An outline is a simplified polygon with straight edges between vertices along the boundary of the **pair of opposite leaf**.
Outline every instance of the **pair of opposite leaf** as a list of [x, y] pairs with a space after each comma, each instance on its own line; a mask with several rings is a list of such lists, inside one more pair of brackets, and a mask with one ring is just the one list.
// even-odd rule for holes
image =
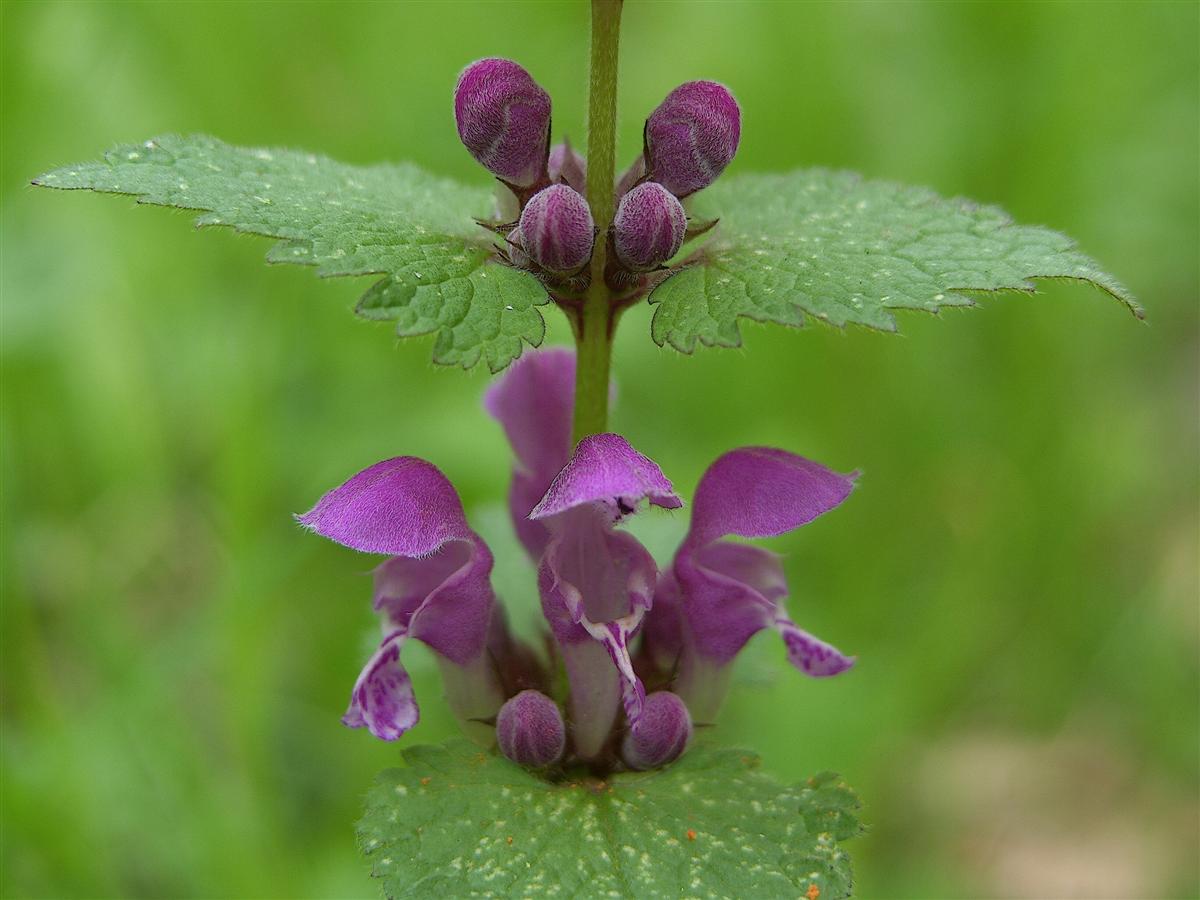
[[[501, 209], [491, 190], [437, 177], [410, 164], [357, 167], [291, 149], [233, 147], [211, 138], [166, 136], [113, 149], [103, 161], [66, 166], [35, 178], [36, 185], [136, 195], [140, 202], [206, 211], [196, 222], [282, 239], [267, 255], [271, 262], [313, 265], [322, 276], [384, 275], [365, 292], [355, 311], [368, 319], [393, 321], [401, 337], [435, 333], [434, 361], [468, 368], [481, 361], [497, 372], [546, 335], [539, 307], [554, 298], [571, 315], [572, 294], [588, 275], [594, 228], [583, 200], [587, 165], [565, 142], [548, 149], [549, 99], [518, 65], [492, 60], [468, 68], [485, 87], [489, 73], [510, 90], [511, 110], [494, 84], [478, 96], [460, 88], [455, 105], [474, 97], [480, 111], [506, 109], [510, 128], [487, 134], [487, 114], [456, 109], [466, 140], [486, 166], [504, 165]], [[649, 292], [652, 339], [686, 353], [701, 345], [738, 346], [741, 319], [799, 326], [810, 316], [837, 327], [852, 324], [894, 332], [896, 309], [938, 310], [973, 305], [970, 292], [1033, 291], [1032, 278], [1074, 279], [1101, 287], [1141, 318], [1141, 308], [1127, 290], [1063, 235], [1045, 228], [1015, 225], [1001, 210], [848, 173], [813, 169], [782, 175], [742, 175], [711, 182], [732, 156], [741, 134], [737, 106], [719, 85], [694, 81], [674, 91], [650, 117], [643, 142], [650, 152], [617, 181], [623, 205], [610, 232], [605, 277], [621, 305]], [[720, 220], [705, 246], [668, 270], [655, 270], [687, 237]], [[476, 223], [487, 218], [503, 237], [483, 234]], [[555, 189], [542, 202], [527, 202], [545, 188]], [[501, 253], [524, 268], [497, 264]]]

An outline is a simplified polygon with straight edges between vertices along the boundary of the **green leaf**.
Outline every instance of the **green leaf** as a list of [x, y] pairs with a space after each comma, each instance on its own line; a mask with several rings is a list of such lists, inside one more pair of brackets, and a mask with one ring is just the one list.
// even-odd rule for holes
[[491, 191], [435, 177], [410, 164], [355, 167], [296, 150], [235, 148], [212, 138], [168, 136], [111, 150], [102, 161], [61, 168], [36, 178], [33, 184], [62, 189], [84, 189], [137, 196], [139, 202], [202, 211], [197, 226], [231, 226], [237, 231], [282, 239], [267, 253], [269, 262], [312, 265], [321, 276], [387, 275], [367, 292], [358, 309], [370, 319], [395, 319], [402, 337], [435, 332], [434, 361], [469, 368], [482, 358], [496, 372], [522, 353], [522, 342], [540, 345], [546, 327], [537, 306], [550, 299], [535, 278], [491, 261], [492, 237], [472, 220], [492, 214]]
[[721, 218], [713, 237], [682, 270], [662, 282], [649, 297], [657, 306], [652, 324], [653, 340], [690, 354], [697, 345], [740, 346], [739, 317], [800, 327], [807, 314], [834, 325], [856, 324], [887, 331], [897, 330], [892, 309], [915, 309], [935, 313], [944, 307], [975, 305], [968, 293], [1010, 290], [1032, 292], [1035, 278], [1063, 278], [1088, 282], [1108, 292], [1142, 319], [1143, 311], [1128, 290], [1079, 251], [1068, 237], [1046, 228], [1014, 225], [1003, 211], [960, 199], [946, 200], [925, 189], [861, 179], [852, 173], [809, 170], [783, 175], [747, 175], [720, 181], [691, 200], [690, 215], [695, 219]]
[[739, 750], [694, 748], [670, 768], [647, 773], [621, 774], [604, 781], [584, 777], [552, 784], [463, 740], [436, 746], [413, 747], [403, 753], [409, 767], [383, 771], [368, 795], [366, 812], [359, 824], [360, 844], [389, 897], [509, 897], [551, 894], [558, 896], [819, 898], [828, 900], [851, 894], [850, 860], [837, 844], [859, 833], [857, 797], [836, 776], [824, 773], [799, 786], [781, 786], [758, 770], [759, 758]]

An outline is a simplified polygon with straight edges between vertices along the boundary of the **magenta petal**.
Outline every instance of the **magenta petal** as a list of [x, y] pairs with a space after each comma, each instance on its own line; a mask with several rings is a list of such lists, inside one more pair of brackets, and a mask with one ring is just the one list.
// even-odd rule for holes
[[640, 607], [631, 616], [597, 625], [586, 620], [580, 622], [591, 636], [603, 646], [618, 674], [622, 703], [627, 719], [631, 726], [636, 724], [641, 717], [645, 701], [645, 690], [640, 680], [635, 674], [628, 646], [631, 636], [640, 623], [645, 609]]
[[663, 508], [677, 508], [683, 505], [670, 483], [656, 463], [638, 452], [622, 437], [616, 434], [608, 433], [589, 436], [581, 440], [569, 462], [555, 478], [541, 501], [530, 514], [531, 519], [544, 519], [584, 504], [600, 502], [610, 504], [621, 514], [631, 512], [643, 498]]
[[772, 603], [787, 596], [788, 592], [786, 578], [779, 555], [760, 547], [729, 541], [718, 541], [699, 550], [695, 559], [706, 568], [747, 586]]
[[631, 722], [639, 718], [646, 695], [631, 663], [628, 645], [651, 602], [657, 571], [652, 557], [633, 536], [613, 530], [607, 512], [591, 505], [569, 511], [554, 521], [555, 535], [541, 561], [538, 580], [543, 610], [563, 656], [571, 686], [571, 726], [577, 751], [586, 758], [599, 752], [612, 728], [620, 702]]
[[394, 740], [417, 722], [417, 709], [409, 680], [400, 660], [403, 642], [413, 636], [432, 648], [442, 669], [449, 704], [465, 722], [493, 715], [503, 701], [495, 670], [486, 653], [496, 603], [489, 579], [494, 560], [484, 542], [468, 527], [456, 491], [436, 467], [416, 458], [401, 457], [376, 464], [327, 494], [299, 521], [322, 535], [358, 550], [394, 554], [375, 570], [373, 606], [382, 617], [386, 638], [359, 677], [344, 721], [355, 728], [365, 726], [382, 739]]
[[[675, 645], [679, 655], [677, 689], [695, 715], [705, 718], [714, 715], [728, 682], [728, 665], [754, 634], [768, 627], [777, 630], [784, 639], [790, 662], [810, 677], [833, 676], [851, 667], [855, 660], [798, 628], [787, 616], [781, 600], [789, 593], [778, 557], [766, 550], [719, 539], [725, 536], [763, 537], [781, 534], [806, 523], [841, 503], [852, 490], [854, 476], [845, 476], [786, 451], [763, 448], [744, 448], [722, 455], [703, 476], [696, 492], [691, 528], [675, 558], [672, 573], [661, 580], [658, 593], [666, 600], [663, 617], [652, 616], [646, 627], [650, 660], [661, 669]], [[676, 597], [680, 615], [673, 623], [669, 612]]]
[[536, 563], [542, 555], [551, 535], [545, 523], [530, 519], [529, 514], [544, 494], [549, 482], [541, 483], [530, 476], [518, 472], [513, 475], [509, 490], [508, 503], [511, 523], [518, 538], [532, 560]]
[[484, 401], [487, 412], [501, 423], [516, 456], [516, 466], [509, 494], [509, 505], [514, 527], [520, 540], [534, 561], [539, 559], [550, 536], [545, 524], [531, 520], [527, 517], [571, 455], [571, 435], [575, 370], [575, 358], [572, 352], [558, 348], [523, 354], [487, 391]]
[[400, 651], [406, 637], [404, 630], [397, 630], [385, 637], [379, 648], [365, 666], [354, 687], [350, 705], [342, 721], [350, 727], [366, 727], [378, 738], [390, 741], [396, 740], [418, 723], [419, 711], [408, 674], [400, 663]]
[[840, 504], [850, 494], [856, 475], [841, 475], [817, 463], [783, 450], [759, 447], [748, 447], [731, 451], [718, 458], [705, 473], [697, 487], [688, 542], [695, 546], [707, 544], [724, 536], [763, 537], [779, 535], [803, 525]]
[[784, 640], [789, 660], [796, 668], [813, 677], [828, 677], [842, 673], [854, 665], [855, 658], [844, 655], [836, 648], [801, 629], [783, 615], [774, 624]]
[[651, 608], [646, 614], [641, 632], [640, 657], [660, 674], [665, 676], [675, 670], [684, 646], [685, 634], [684, 612], [679, 585], [672, 570], [668, 569], [660, 573]]
[[721, 541], [692, 554], [681, 551], [677, 557], [674, 572], [686, 602], [686, 613], [692, 645], [698, 654], [714, 665], [727, 665], [754, 634], [765, 628], [775, 628], [784, 637], [790, 661], [807, 674], [818, 677], [837, 674], [853, 665], [853, 659], [798, 628], [788, 619], [780, 601], [788, 593], [778, 556], [760, 548]]
[[[681, 550], [676, 559], [674, 571], [683, 596], [691, 647], [709, 664], [720, 666], [729, 664], [750, 638], [762, 629], [772, 627], [780, 614], [778, 600], [765, 595], [737, 575], [748, 567], [746, 558], [753, 554], [760, 555], [758, 570], [777, 564], [773, 555], [761, 549], [742, 545], [732, 553], [729, 545], [714, 552], [711, 546], [694, 555]], [[736, 561], [733, 571], [725, 571], [721, 564]]]
[[493, 561], [490, 552], [480, 539], [473, 535], [471, 540], [446, 544], [430, 557], [419, 559], [393, 558], [378, 568], [375, 577], [375, 606], [395, 628], [403, 628], [453, 663], [464, 666], [480, 656], [486, 648], [494, 603], [490, 577]]
[[417, 557], [431, 554], [448, 541], [469, 539], [470, 534], [459, 499], [449, 480], [432, 464], [414, 457], [398, 457], [375, 464], [324, 495], [310, 511], [296, 518], [301, 524], [321, 535], [353, 549], [364, 552]]
[[433, 592], [470, 561], [474, 554], [471, 543], [456, 540], [446, 544], [429, 556], [417, 558], [394, 556], [374, 569], [373, 608], [382, 615], [389, 625], [385, 630], [400, 628], [408, 629], [413, 615]]
[[486, 392], [484, 402], [487, 412], [501, 424], [516, 456], [518, 470], [543, 483], [542, 494], [571, 455], [571, 431], [574, 399], [575, 357], [573, 352], [563, 349], [548, 349], [524, 354]]

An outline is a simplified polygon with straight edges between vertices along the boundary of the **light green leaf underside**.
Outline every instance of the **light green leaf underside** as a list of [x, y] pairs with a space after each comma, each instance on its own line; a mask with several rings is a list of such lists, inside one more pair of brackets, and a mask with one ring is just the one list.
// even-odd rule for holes
[[746, 175], [719, 181], [691, 200], [690, 213], [697, 220], [720, 218], [717, 231], [693, 264], [664, 281], [651, 293], [650, 302], [658, 304], [651, 328], [655, 341], [691, 353], [696, 344], [739, 346], [738, 318], [800, 326], [807, 314], [834, 325], [856, 324], [894, 332], [894, 308], [936, 312], [943, 307], [974, 305], [966, 292], [1033, 291], [1032, 278], [1063, 278], [1091, 282], [1125, 304], [1140, 319], [1144, 313], [1131, 294], [1063, 235], [1046, 228], [1016, 225], [998, 208], [942, 198], [927, 189], [863, 180], [853, 173], [807, 170], [784, 175]]
[[395, 319], [402, 337], [437, 332], [433, 356], [436, 362], [470, 367], [482, 359], [496, 372], [521, 353], [522, 341], [537, 346], [544, 337], [544, 322], [536, 306], [549, 300], [544, 288], [530, 275], [490, 262], [491, 239], [472, 219], [491, 215], [493, 203], [490, 191], [430, 175], [410, 164], [357, 167], [299, 151], [232, 147], [212, 138], [168, 136], [111, 150], [102, 161], [61, 168], [34, 179], [36, 185], [64, 189], [80, 189], [134, 195], [139, 202], [202, 211], [197, 226], [231, 226], [237, 231], [281, 239], [268, 253], [269, 262], [314, 265], [321, 276], [387, 275], [365, 295], [359, 310], [369, 317]]
[[439, 746], [414, 747], [403, 754], [409, 767], [382, 772], [368, 795], [366, 812], [359, 824], [360, 844], [389, 897], [491, 897], [768, 898], [846, 897], [851, 889], [850, 860], [837, 844], [859, 833], [857, 797], [836, 776], [824, 774], [798, 786], [781, 786], [757, 770], [758, 758], [741, 751], [693, 748], [675, 765], [656, 772], [619, 775], [604, 783], [593, 780], [552, 784], [463, 740]]

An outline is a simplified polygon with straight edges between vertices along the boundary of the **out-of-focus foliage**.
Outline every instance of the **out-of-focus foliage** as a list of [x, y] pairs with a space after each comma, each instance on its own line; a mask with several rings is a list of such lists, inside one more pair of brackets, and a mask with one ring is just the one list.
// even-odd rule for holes
[[[616, 346], [620, 402], [613, 421], [689, 494], [706, 462], [735, 444], [772, 443], [864, 475], [842, 510], [774, 544], [788, 559], [793, 617], [860, 658], [849, 676], [815, 683], [749, 659], [712, 739], [755, 748], [782, 781], [834, 768], [861, 792], [871, 830], [852, 844], [862, 896], [1189, 896], [1197, 894], [1197, 443], [1198, 49], [1194, 4], [681, 4], [629, 2], [623, 35], [622, 156], [637, 153], [642, 117], [680, 80], [707, 76], [734, 86], [745, 113], [744, 142], [730, 174], [823, 165], [969, 196], [1070, 234], [1148, 306], [1147, 327], [1085, 287], [1043, 282], [1039, 298], [1006, 297], [970, 314], [908, 315], [902, 339], [861, 330], [744, 328], [748, 352], [709, 350], [687, 359], [648, 342], [649, 306], [629, 312]], [[376, 770], [398, 763], [398, 750], [336, 723], [371, 637], [366, 560], [300, 534], [288, 515], [361, 466], [401, 452], [429, 457], [445, 470], [499, 553], [500, 586], [520, 621], [533, 609], [531, 573], [502, 535], [508, 449], [477, 403], [488, 376], [430, 366], [428, 338], [397, 347], [389, 326], [357, 322], [346, 314], [367, 283], [320, 282], [302, 269], [262, 267], [260, 242], [224, 234], [186, 235], [181, 213], [129, 210], [126, 201], [34, 192], [29, 177], [137, 135], [205, 131], [242, 145], [301, 145], [353, 163], [404, 159], [468, 182], [481, 176], [454, 133], [449, 97], [459, 67], [480, 55], [517, 56], [555, 97], [555, 131], [582, 140], [588, 15], [582, 4], [309, 4], [6, 3], [1, 7], [2, 477], [2, 894], [13, 896], [373, 896], [351, 827]], [[425, 716], [411, 743], [454, 734], [431, 667], [413, 666]], [[648, 516], [655, 543], [669, 550], [686, 517]], [[551, 310], [550, 340], [567, 341], [566, 324]]]

